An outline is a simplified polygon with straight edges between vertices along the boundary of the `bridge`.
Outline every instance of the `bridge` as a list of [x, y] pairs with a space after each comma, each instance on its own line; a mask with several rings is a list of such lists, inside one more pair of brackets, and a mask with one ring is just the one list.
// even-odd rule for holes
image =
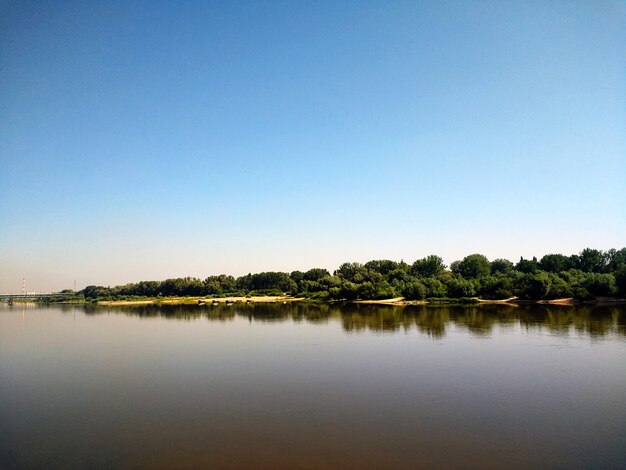
[[0, 294], [0, 302], [10, 302], [22, 300], [43, 300], [47, 298], [58, 297], [66, 297], [73, 296], [76, 294], [73, 292], [60, 292], [56, 293], [31, 293], [9, 294]]

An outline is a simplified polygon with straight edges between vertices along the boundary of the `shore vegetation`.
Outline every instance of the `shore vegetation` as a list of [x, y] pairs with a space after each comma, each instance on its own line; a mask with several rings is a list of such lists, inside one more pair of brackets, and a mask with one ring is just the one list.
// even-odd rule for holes
[[539, 259], [520, 259], [515, 263], [505, 259], [488, 260], [483, 254], [471, 254], [446, 266], [441, 257], [433, 254], [410, 263], [404, 261], [374, 260], [365, 263], [351, 262], [342, 263], [333, 273], [323, 268], [313, 268], [306, 271], [251, 273], [237, 278], [227, 274], [212, 275], [202, 279], [194, 277], [174, 278], [161, 281], [144, 281], [111, 287], [91, 285], [76, 293], [77, 298], [83, 298], [87, 301], [133, 301], [181, 298], [230, 298], [245, 299], [263, 296], [276, 300], [291, 297], [330, 301], [374, 301], [386, 299], [400, 299], [404, 301], [429, 301], [437, 303], [456, 301], [465, 303], [482, 300], [498, 300], [515, 298], [522, 301], [550, 301], [558, 299], [570, 299], [585, 301], [608, 297], [626, 297], [626, 248], [605, 251], [587, 248], [575, 255], [548, 254]]

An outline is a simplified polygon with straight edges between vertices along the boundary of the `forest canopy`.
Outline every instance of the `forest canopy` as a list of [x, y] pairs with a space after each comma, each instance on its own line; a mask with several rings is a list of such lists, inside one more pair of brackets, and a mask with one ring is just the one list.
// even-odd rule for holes
[[81, 292], [86, 299], [123, 299], [140, 297], [195, 296], [216, 297], [254, 295], [288, 295], [323, 300], [372, 300], [402, 297], [408, 300], [481, 298], [486, 299], [504, 299], [512, 297], [529, 300], [546, 300], [572, 297], [583, 301], [601, 297], [626, 296], [626, 248], [604, 251], [587, 248], [577, 254], [567, 256], [560, 254], [548, 254], [539, 259], [519, 259], [517, 264], [505, 259], [488, 260], [483, 254], [471, 254], [446, 266], [440, 256], [432, 255], [416, 260], [411, 264], [389, 260], [373, 260], [365, 263], [347, 262], [340, 265], [332, 274], [324, 268], [314, 268], [307, 271], [251, 273], [237, 278], [224, 274], [209, 276], [204, 279], [192, 277], [169, 279], [162, 281], [143, 281], [114, 287], [88, 286]]

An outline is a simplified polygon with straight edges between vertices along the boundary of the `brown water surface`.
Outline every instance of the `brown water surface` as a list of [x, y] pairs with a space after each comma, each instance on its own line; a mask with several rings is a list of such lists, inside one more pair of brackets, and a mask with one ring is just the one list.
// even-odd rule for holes
[[278, 305], [99, 307], [45, 307], [18, 304], [0, 307], [0, 468], [417, 468], [626, 468], [626, 311], [625, 307], [510, 306], [444, 307], [335, 306], [298, 304]]

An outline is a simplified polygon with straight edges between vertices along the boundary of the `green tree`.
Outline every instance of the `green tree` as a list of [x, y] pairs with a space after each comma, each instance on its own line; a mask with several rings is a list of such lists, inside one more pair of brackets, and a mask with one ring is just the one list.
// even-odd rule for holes
[[330, 274], [326, 269], [322, 268], [314, 268], [309, 270], [304, 273], [303, 278], [308, 281], [318, 281], [326, 276], [329, 276]]
[[371, 300], [375, 298], [375, 287], [370, 281], [366, 281], [357, 285], [357, 298], [361, 300]]
[[423, 283], [418, 280], [414, 280], [406, 284], [404, 288], [401, 292], [402, 296], [409, 300], [422, 300], [426, 298], [427, 290]]
[[222, 295], [223, 291], [220, 285], [215, 276], [208, 276], [203, 282], [206, 294], [213, 296]]
[[279, 272], [260, 272], [262, 273], [252, 274], [249, 281], [251, 289], [251, 291], [278, 291], [282, 293], [286, 293], [293, 294], [297, 293], [297, 285], [290, 277], [287, 273]]
[[607, 260], [604, 253], [599, 250], [588, 248], [586, 248], [579, 254], [578, 259], [578, 268], [585, 272], [601, 273], [604, 272], [607, 264]]
[[491, 262], [491, 274], [502, 273], [508, 273], [510, 272], [515, 268], [512, 262], [506, 259], [497, 259]]
[[575, 267], [572, 261], [571, 257], [568, 257], [561, 254], [548, 254], [543, 256], [539, 262], [539, 268], [547, 272], [558, 273], [568, 270]]
[[509, 298], [514, 296], [514, 290], [513, 286], [515, 277], [518, 273], [512, 271], [505, 275], [500, 273], [495, 275], [483, 276], [479, 279], [479, 285], [477, 291], [478, 295], [483, 299], [500, 300]]
[[90, 299], [94, 299], [111, 296], [110, 288], [99, 286], [90, 285], [84, 288], [82, 292], [85, 298]]
[[551, 299], [568, 298], [574, 296], [571, 288], [563, 278], [554, 273], [548, 273], [550, 280], [551, 285], [548, 294], [544, 297]]
[[384, 276], [390, 272], [398, 268], [398, 263], [394, 261], [388, 260], [372, 260], [365, 263], [364, 267], [369, 270], [374, 271]]
[[450, 278], [446, 283], [446, 287], [447, 295], [452, 298], [472, 297], [476, 295], [476, 289], [474, 284], [469, 280], [467, 280], [457, 275]]
[[359, 289], [358, 285], [345, 279], [341, 281], [339, 289], [339, 298], [349, 300], [353, 300], [357, 299], [359, 293]]
[[387, 281], [383, 281], [373, 286], [374, 288], [373, 299], [389, 299], [394, 298], [398, 296], [398, 294], [392, 285], [390, 285]]
[[441, 298], [447, 297], [447, 293], [446, 286], [442, 282], [435, 278], [422, 278], [421, 281], [426, 289], [426, 297]]
[[340, 278], [340, 279], [358, 283], [363, 282], [367, 278], [368, 272], [366, 268], [362, 264], [354, 262], [352, 263], [347, 262], [342, 264], [335, 272], [334, 275]]
[[329, 274], [329, 275], [325, 276], [318, 281], [321, 285], [327, 289], [329, 289], [335, 287], [339, 287], [341, 284], [341, 279], [335, 276], [333, 276]]
[[613, 249], [608, 250], [605, 254], [607, 264], [606, 268], [608, 272], [614, 272], [618, 270], [622, 266], [626, 266], [626, 247], [619, 250]]
[[252, 286], [252, 275], [250, 272], [249, 274], [239, 277], [236, 280], [236, 288], [238, 291], [245, 292], [249, 292], [253, 289]]
[[423, 277], [432, 277], [436, 276], [445, 270], [446, 266], [443, 262], [443, 259], [438, 256], [434, 255], [430, 255], [426, 257], [415, 261], [411, 267], [410, 272], [415, 275]]
[[396, 282], [405, 282], [411, 278], [412, 278], [407, 269], [404, 269], [398, 268], [388, 273], [387, 278], [391, 283]]
[[232, 293], [236, 292], [237, 288], [236, 285], [236, 281], [234, 277], [229, 275], [223, 274], [215, 276], [209, 276], [203, 281], [204, 289], [204, 293], [207, 295], [213, 295], [213, 296]]
[[535, 256], [531, 260], [527, 260], [521, 257], [519, 262], [516, 264], [515, 269], [520, 272], [525, 273], [535, 273], [539, 271], [539, 264]]
[[597, 297], [612, 296], [617, 292], [617, 288], [614, 275], [610, 273], [588, 273], [583, 282], [583, 287], [585, 287], [590, 294]]
[[478, 277], [490, 274], [491, 266], [487, 258], [481, 254], [472, 254], [465, 257], [462, 261], [452, 264], [451, 268], [454, 272], [459, 274], [466, 279], [478, 278]]
[[527, 299], [537, 300], [545, 298], [549, 294], [552, 284], [548, 273], [542, 272], [538, 272], [536, 273], [526, 273], [519, 279], [517, 287], [517, 294], [520, 298]]
[[618, 267], [614, 274], [616, 286], [616, 294], [626, 298], [626, 263]]

